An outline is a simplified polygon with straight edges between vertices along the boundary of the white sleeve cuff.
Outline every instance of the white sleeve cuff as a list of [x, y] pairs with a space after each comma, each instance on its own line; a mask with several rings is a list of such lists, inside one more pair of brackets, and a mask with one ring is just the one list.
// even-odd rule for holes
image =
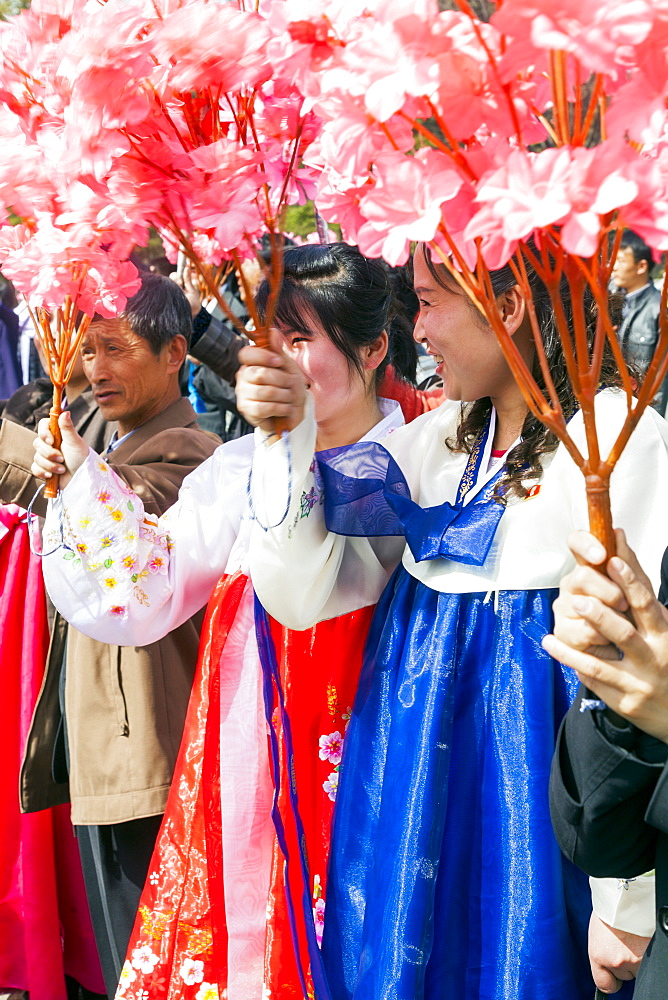
[[316, 439], [316, 429], [313, 398], [307, 391], [304, 418], [298, 426], [270, 445], [265, 444], [266, 434], [259, 429], [255, 429], [255, 450], [253, 464], [251, 490], [251, 501], [254, 514], [258, 524], [270, 530], [289, 524], [300, 504], [303, 484], [313, 463]]
[[610, 878], [590, 878], [593, 910], [603, 922], [616, 929], [641, 936], [650, 937], [654, 934], [656, 921], [655, 904], [655, 876], [653, 872], [629, 880]]

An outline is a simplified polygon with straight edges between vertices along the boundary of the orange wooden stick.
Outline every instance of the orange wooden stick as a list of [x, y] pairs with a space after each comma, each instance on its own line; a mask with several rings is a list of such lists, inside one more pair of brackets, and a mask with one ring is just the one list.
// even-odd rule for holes
[[[69, 379], [85, 333], [91, 321], [91, 317], [78, 311], [76, 300], [68, 297], [62, 307], [56, 310], [53, 320], [55, 324], [55, 334], [52, 325], [52, 317], [48, 310], [40, 307], [36, 309], [28, 308], [38, 338], [44, 350], [48, 374], [53, 384], [53, 393], [52, 404], [49, 414], [49, 430], [52, 435], [55, 448], [61, 449], [62, 437], [58, 421], [62, 408], [62, 404], [65, 387]], [[46, 484], [43, 495], [48, 499], [55, 499], [58, 493], [59, 477], [54, 475]]]

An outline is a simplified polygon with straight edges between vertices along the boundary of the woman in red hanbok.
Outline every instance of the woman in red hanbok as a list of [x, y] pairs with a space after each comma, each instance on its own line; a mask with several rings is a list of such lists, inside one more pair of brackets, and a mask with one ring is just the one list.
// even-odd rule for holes
[[[166, 633], [210, 600], [203, 629], [199, 662], [174, 780], [117, 994], [127, 1000], [147, 1000], [147, 996], [239, 1000], [300, 997], [324, 996], [319, 949], [326, 903], [326, 872], [330, 827], [343, 740], [357, 684], [372, 607], [337, 616], [305, 632], [293, 633], [269, 619], [256, 601], [246, 570], [252, 511], [249, 504], [253, 438], [229, 442], [185, 480], [177, 504], [158, 521], [144, 515], [142, 504], [96, 454], [84, 452], [74, 461], [63, 446], [68, 469], [77, 472], [62, 493], [63, 549], [44, 560], [47, 585], [57, 607], [78, 629], [103, 641], [147, 644]], [[403, 422], [399, 405], [376, 395], [387, 360], [392, 295], [382, 266], [343, 244], [290, 248], [285, 254], [285, 274], [276, 320], [287, 351], [296, 359], [315, 403], [318, 448], [332, 448], [362, 439], [379, 440]], [[375, 570], [381, 589], [401, 554], [400, 540], [389, 539]], [[319, 482], [301, 497], [297, 519], [306, 518], [323, 499]], [[48, 548], [61, 538], [60, 514], [52, 509], [45, 527]], [[292, 483], [283, 476], [274, 487], [290, 500]], [[266, 290], [259, 290], [259, 307], [266, 302]], [[349, 587], [356, 587], [353, 563]]]

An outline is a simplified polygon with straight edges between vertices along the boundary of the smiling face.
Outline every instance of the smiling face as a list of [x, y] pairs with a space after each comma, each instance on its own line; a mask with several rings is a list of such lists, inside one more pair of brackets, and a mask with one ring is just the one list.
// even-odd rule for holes
[[162, 348], [157, 356], [147, 341], [133, 332], [126, 320], [122, 318], [96, 320], [91, 324], [84, 338], [81, 349], [84, 371], [92, 387], [95, 399], [105, 419], [118, 422], [119, 435], [125, 434], [149, 420], [179, 398], [178, 371], [185, 355], [186, 341], [180, 334]]
[[302, 330], [281, 330], [288, 353], [302, 371], [307, 386], [314, 397], [317, 424], [324, 424], [366, 404], [373, 379], [373, 370], [368, 371], [366, 380], [351, 368], [347, 359], [332, 342], [317, 319], [306, 314]]
[[463, 292], [452, 279], [444, 275], [442, 279], [447, 287], [441, 284], [432, 273], [426, 262], [423, 249], [419, 248], [415, 254], [413, 267], [415, 291], [420, 303], [420, 311], [414, 333], [415, 338], [437, 362], [436, 372], [442, 379], [446, 398], [466, 402], [489, 396], [495, 399], [516, 385], [492, 329], [487, 325]]

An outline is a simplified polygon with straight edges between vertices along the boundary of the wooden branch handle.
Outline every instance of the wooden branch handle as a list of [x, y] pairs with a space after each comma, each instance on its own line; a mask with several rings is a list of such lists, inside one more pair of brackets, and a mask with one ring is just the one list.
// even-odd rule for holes
[[[268, 435], [273, 436], [280, 437], [283, 431], [288, 430], [287, 424], [284, 418], [276, 417], [265, 423], [268, 425]], [[254, 344], [263, 349], [270, 349], [269, 339], [266, 330], [258, 331], [247, 331], [248, 336], [252, 339]]]
[[586, 475], [586, 492], [588, 507], [589, 521], [591, 533], [602, 543], [606, 551], [606, 561], [616, 554], [616, 545], [610, 505], [609, 484], [600, 477], [595, 475]]
[[[53, 402], [49, 414], [49, 429], [53, 439], [55, 448], [60, 449], [62, 441], [62, 436], [58, 421], [62, 410], [62, 400], [63, 388], [58, 386], [54, 385]], [[59, 476], [54, 476], [47, 482], [43, 496], [48, 499], [54, 499], [58, 496], [59, 482]]]

